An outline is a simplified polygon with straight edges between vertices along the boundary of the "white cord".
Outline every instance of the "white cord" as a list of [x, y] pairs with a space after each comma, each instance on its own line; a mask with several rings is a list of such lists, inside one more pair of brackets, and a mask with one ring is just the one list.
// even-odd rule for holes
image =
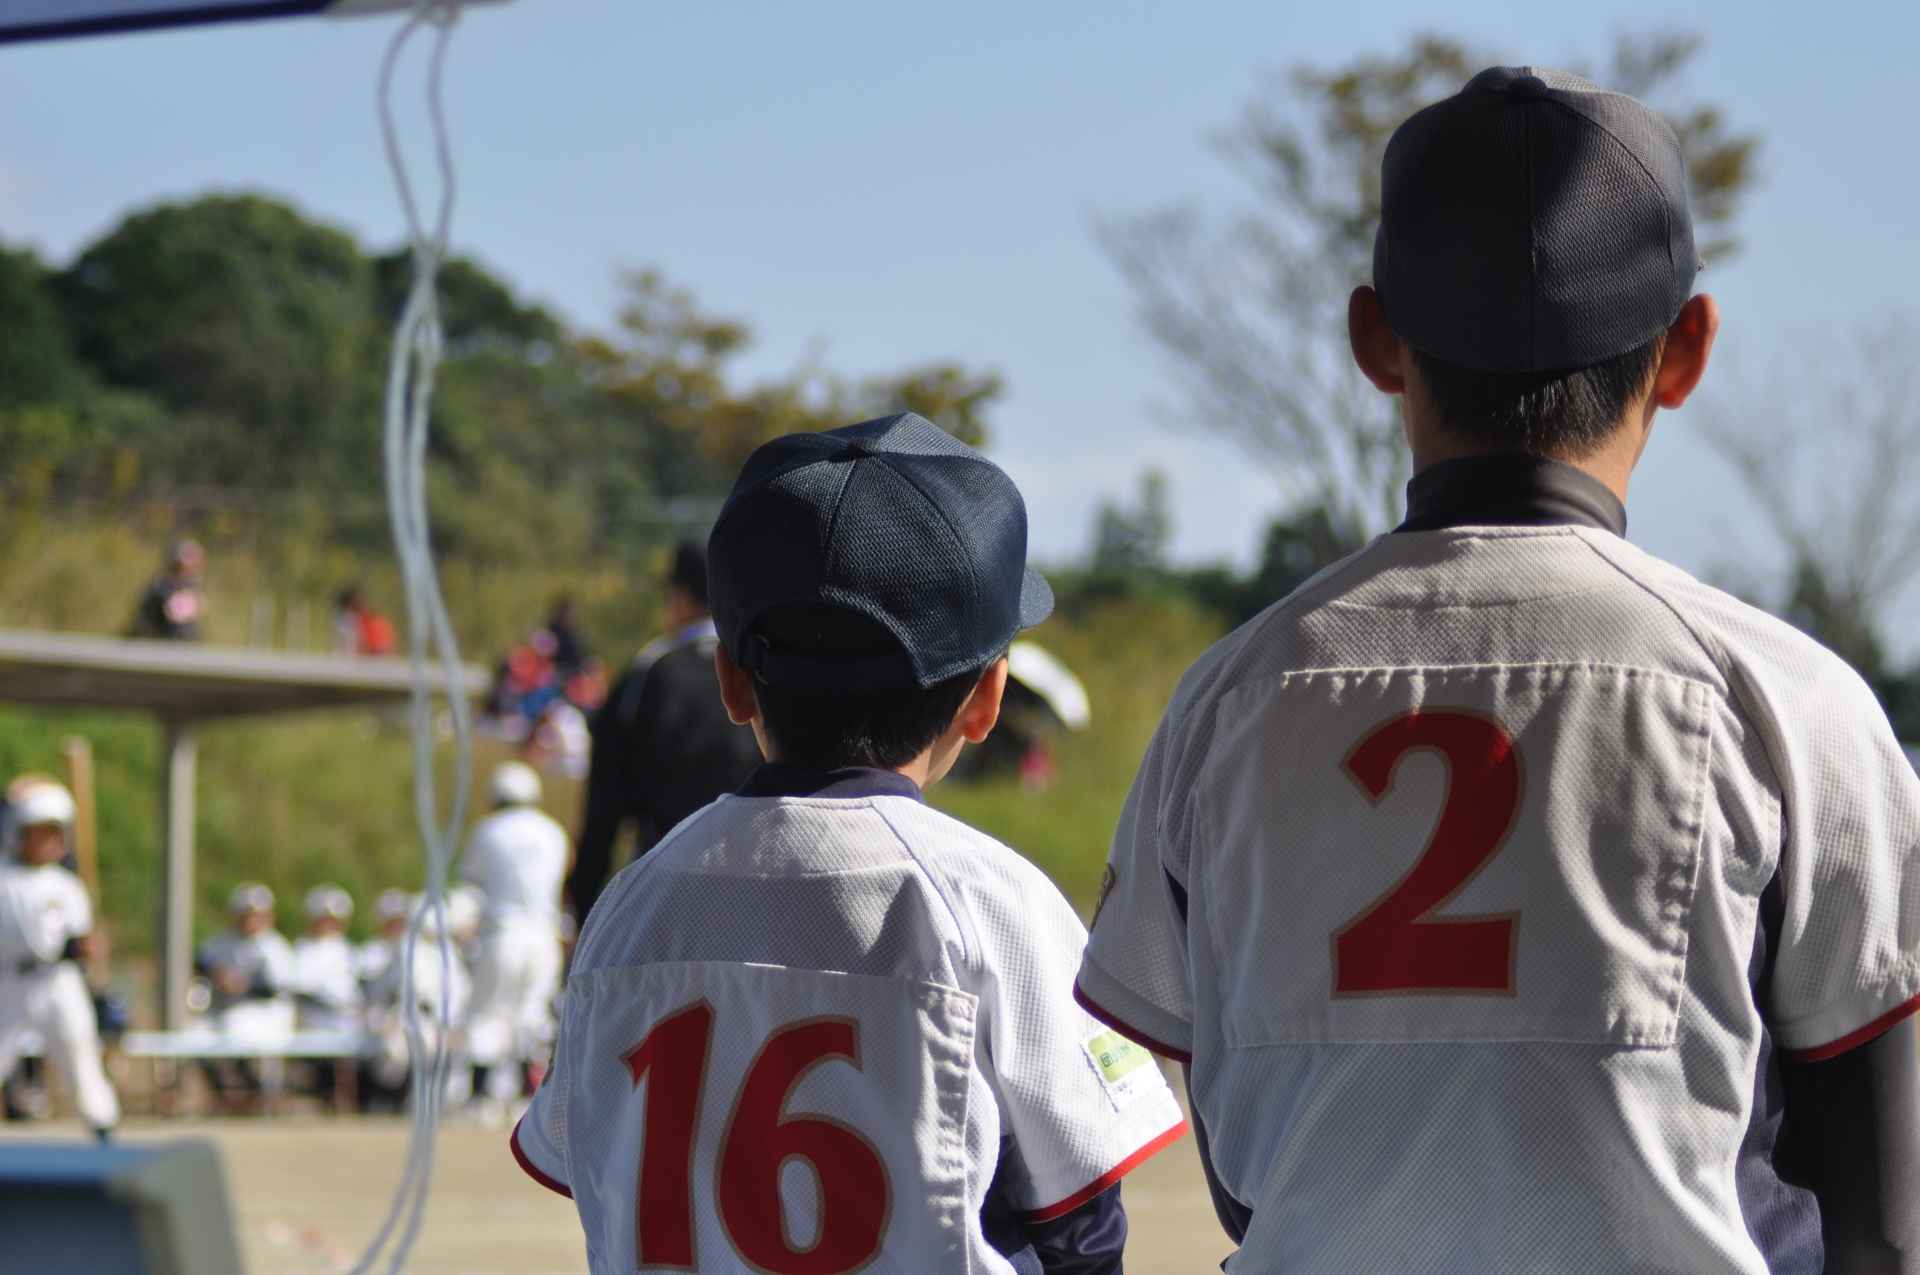
[[[457, 645], [437, 580], [428, 528], [425, 465], [430, 403], [444, 341], [435, 282], [447, 254], [456, 186], [442, 96], [444, 58], [459, 11], [459, 0], [420, 0], [390, 43], [380, 69], [377, 104], [386, 155], [409, 227], [413, 261], [412, 285], [394, 334], [385, 401], [385, 473], [390, 519], [406, 597], [411, 675], [414, 805], [426, 850], [425, 904], [410, 918], [404, 953], [402, 1001], [410, 1064], [412, 1126], [402, 1180], [377, 1232], [351, 1273], [365, 1275], [376, 1269], [388, 1248], [387, 1272], [399, 1275], [419, 1232], [431, 1183], [435, 1141], [450, 1063], [452, 956], [447, 923], [446, 888], [454, 848], [465, 820], [471, 772], [471, 721]], [[393, 118], [391, 92], [400, 55], [413, 35], [425, 26], [438, 28], [430, 59], [427, 98], [440, 183], [440, 202], [431, 228], [422, 222]], [[441, 667], [454, 734], [452, 801], [442, 825], [435, 793], [435, 722], [427, 669], [430, 647]], [[432, 1008], [432, 1041], [427, 1040], [414, 983], [417, 942], [429, 913], [433, 920], [440, 976], [437, 1003]]]

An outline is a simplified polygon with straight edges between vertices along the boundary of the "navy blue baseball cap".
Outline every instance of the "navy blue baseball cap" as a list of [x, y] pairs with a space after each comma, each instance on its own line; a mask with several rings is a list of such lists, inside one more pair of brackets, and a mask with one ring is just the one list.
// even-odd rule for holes
[[[1014, 481], [984, 456], [917, 414], [902, 413], [823, 432], [788, 435], [763, 445], [750, 456], [727, 498], [708, 542], [709, 600], [720, 638], [736, 662], [770, 684], [812, 689], [923, 688], [979, 669], [1004, 652], [1016, 633], [1045, 619], [1054, 605], [1047, 581], [1027, 565], [1028, 514]], [[783, 649], [756, 630], [756, 622], [773, 608], [841, 608], [871, 620], [897, 642], [898, 650], [847, 654]]]
[[1373, 279], [1390, 327], [1413, 347], [1455, 366], [1496, 373], [1554, 372], [1588, 367], [1642, 346], [1670, 326], [1688, 297], [1701, 264], [1693, 237], [1685, 159], [1673, 128], [1644, 104], [1564, 72], [1524, 66], [1490, 68], [1473, 77], [1459, 92], [1408, 117], [1389, 139], [1381, 169], [1381, 221], [1374, 248]]

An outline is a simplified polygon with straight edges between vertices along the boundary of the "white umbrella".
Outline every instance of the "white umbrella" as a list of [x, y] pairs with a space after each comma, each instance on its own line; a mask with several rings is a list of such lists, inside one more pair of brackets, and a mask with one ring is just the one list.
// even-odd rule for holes
[[1008, 650], [1009, 676], [1036, 694], [1066, 726], [1075, 730], [1084, 729], [1090, 721], [1090, 701], [1083, 683], [1058, 659], [1035, 642], [1014, 641]]

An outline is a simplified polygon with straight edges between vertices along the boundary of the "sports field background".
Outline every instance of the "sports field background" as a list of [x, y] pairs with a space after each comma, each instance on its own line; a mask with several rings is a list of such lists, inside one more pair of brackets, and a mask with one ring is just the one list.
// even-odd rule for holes
[[[344, 885], [358, 905], [350, 933], [367, 937], [372, 899], [384, 887], [420, 888], [421, 855], [410, 802], [410, 746], [400, 720], [362, 712], [318, 713], [202, 728], [197, 818], [196, 940], [222, 927], [226, 893], [241, 880], [263, 880], [276, 891], [281, 930], [292, 936], [302, 929], [301, 896], [316, 883]], [[1228, 621], [1177, 590], [1107, 594], [1073, 587], [1070, 573], [1057, 573], [1064, 589], [1058, 614], [1032, 633], [1085, 681], [1092, 703], [1092, 727], [1056, 740], [1057, 780], [1045, 793], [1026, 792], [1017, 780], [936, 787], [932, 800], [1030, 855], [1083, 908], [1091, 904], [1110, 836], [1135, 768], [1178, 678]], [[136, 1018], [153, 993], [139, 972], [154, 942], [160, 863], [160, 729], [139, 714], [59, 713], [0, 707], [0, 775], [59, 769], [61, 739], [85, 734], [95, 749], [103, 913], [115, 944], [115, 983], [135, 1001]], [[29, 536], [0, 541], [0, 606], [12, 626], [97, 633], [115, 631], [151, 565], [149, 548], [132, 529], [109, 525], [40, 523]], [[485, 665], [538, 618], [549, 590], [627, 592], [629, 606], [608, 606], [589, 638], [616, 667], [653, 635], [652, 598], [637, 584], [590, 573], [564, 580], [524, 570], [503, 569], [482, 575], [459, 569], [447, 578], [448, 598], [469, 659]], [[216, 558], [211, 611], [245, 613], [248, 591], [269, 572], [237, 544]], [[568, 827], [579, 817], [576, 789], [550, 779], [546, 807]], [[480, 775], [503, 754], [483, 744], [475, 757]], [[209, 640], [245, 642], [244, 623], [236, 633], [214, 629]], [[317, 588], [310, 605], [324, 617], [328, 596]]]
[[[182, 1138], [208, 1138], [220, 1148], [247, 1271], [252, 1275], [334, 1275], [348, 1270], [388, 1208], [406, 1150], [408, 1126], [395, 1118], [290, 1119], [200, 1121], [130, 1121], [123, 1133], [128, 1142]], [[445, 1128], [439, 1137], [435, 1182], [419, 1243], [406, 1267], [414, 1275], [464, 1275], [510, 1271], [522, 1275], [584, 1275], [587, 1269], [579, 1223], [571, 1202], [531, 1183], [511, 1159], [504, 1130], [466, 1126]], [[1170, 1275], [1213, 1270], [1230, 1250], [1212, 1213], [1191, 1137], [1187, 1136], [1133, 1172], [1122, 1187], [1131, 1222], [1126, 1264], [1136, 1275]], [[5, 1125], [0, 1138], [34, 1140], [85, 1136], [77, 1124], [60, 1122], [37, 1126]]]

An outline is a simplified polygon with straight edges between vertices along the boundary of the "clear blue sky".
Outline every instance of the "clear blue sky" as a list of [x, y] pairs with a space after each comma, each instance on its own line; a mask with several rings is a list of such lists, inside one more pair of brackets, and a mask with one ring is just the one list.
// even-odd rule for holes
[[[662, 5], [630, 0], [516, 0], [471, 11], [455, 39], [450, 88], [462, 178], [457, 243], [581, 325], [610, 323], [620, 266], [659, 265], [714, 311], [746, 318], [758, 334], [751, 369], [776, 373], [819, 351], [828, 367], [858, 375], [946, 357], [1000, 370], [1008, 383], [993, 450], [1027, 490], [1042, 558], [1082, 553], [1099, 499], [1127, 495], [1150, 464], [1170, 473], [1180, 557], [1248, 560], [1276, 500], [1271, 480], [1204, 435], [1166, 423], [1172, 384], [1090, 231], [1094, 218], [1188, 200], [1227, 213], [1247, 195], [1206, 144], [1273, 71], [1395, 49], [1436, 10], [1404, 0], [1368, 4], [976, 4], [963, 10], [891, 3]], [[133, 206], [219, 187], [273, 191], [381, 246], [398, 240], [402, 221], [380, 157], [371, 108], [375, 67], [396, 18], [301, 19], [0, 49], [0, 236], [62, 260]], [[1764, 137], [1763, 180], [1742, 221], [1746, 252], [1704, 280], [1722, 301], [1721, 401], [1756, 399], [1764, 376], [1793, 367], [1800, 340], [1909, 305], [1919, 269], [1920, 189], [1910, 131], [1920, 7], [1909, 2], [1766, 7], [1748, 2], [1694, 5], [1691, 20], [1710, 37], [1688, 86]], [[1690, 437], [1689, 410], [1664, 419], [1633, 493], [1633, 538], [1695, 570], [1776, 560], [1772, 545], [1716, 460]], [[1616, 31], [1671, 25], [1671, 5], [1558, 6], [1462, 0], [1443, 29], [1542, 64], [1602, 53]]]

